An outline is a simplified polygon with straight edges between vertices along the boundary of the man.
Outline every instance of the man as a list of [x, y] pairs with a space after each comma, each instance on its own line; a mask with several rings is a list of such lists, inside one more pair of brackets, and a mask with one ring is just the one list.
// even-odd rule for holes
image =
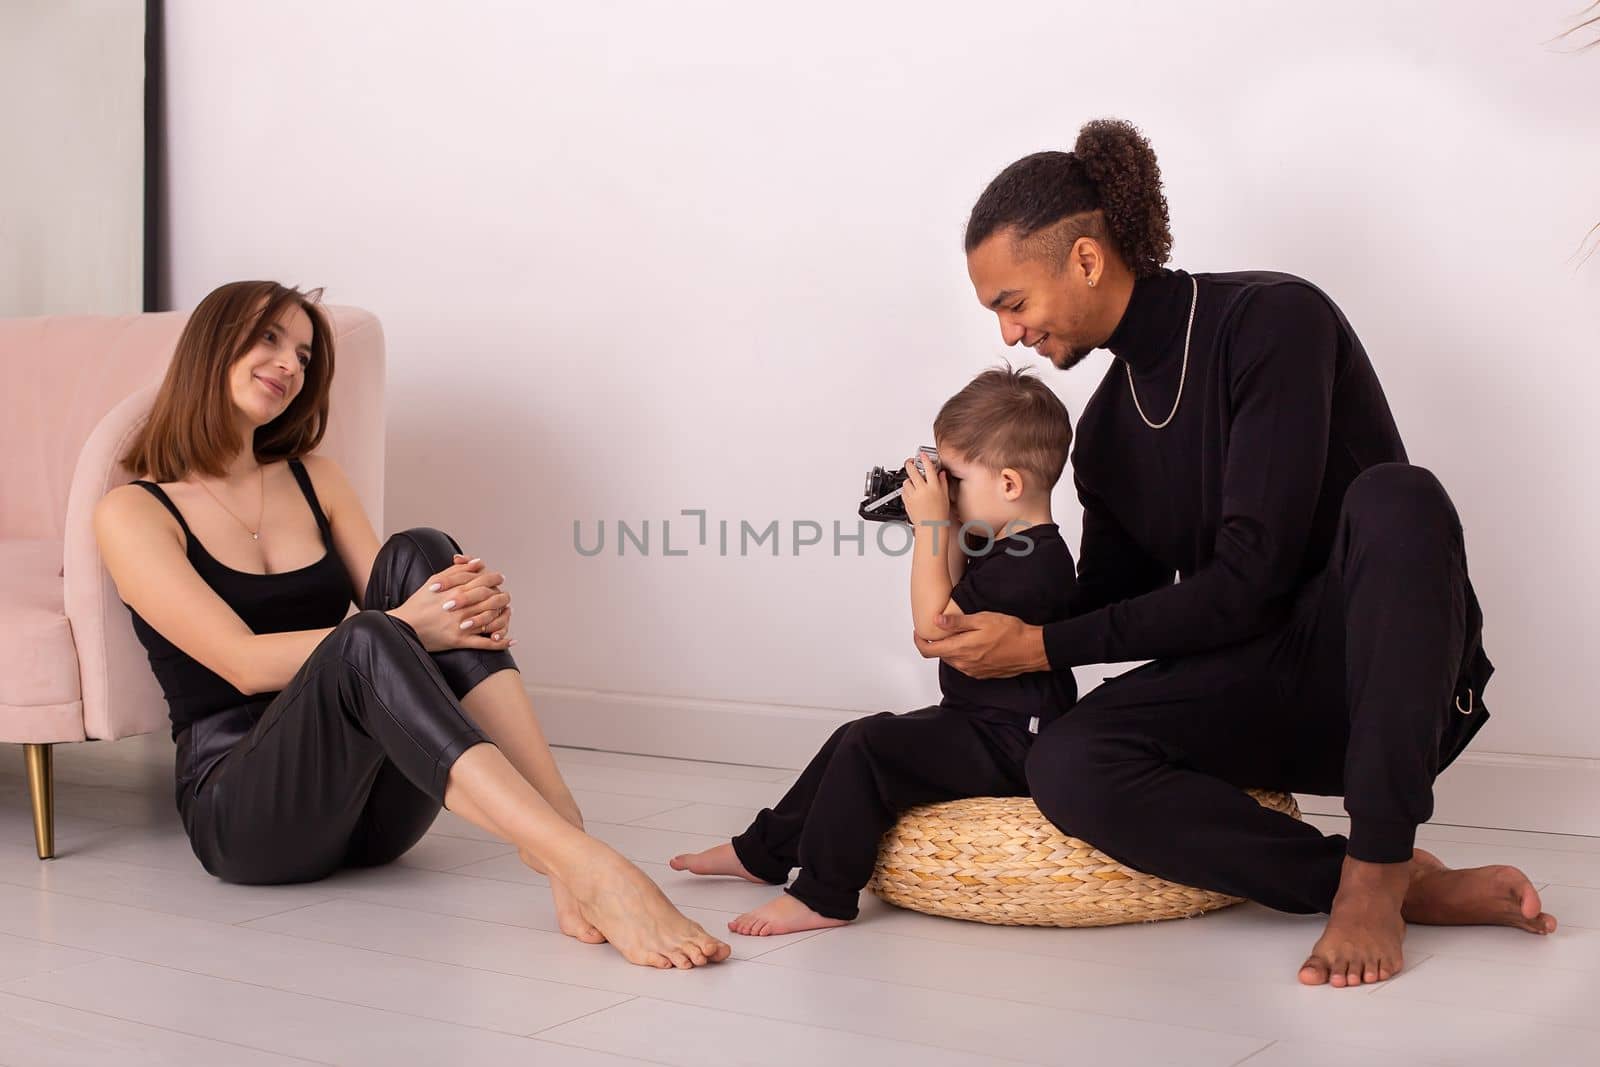
[[[1481, 647], [1481, 615], [1468, 577], [1460, 522], [1444, 489], [1429, 471], [1410, 465], [1378, 379], [1351, 325], [1321, 290], [1291, 275], [1263, 272], [1195, 275], [1163, 268], [1172, 243], [1155, 155], [1133, 126], [1109, 119], [1086, 124], [1072, 153], [1043, 152], [1012, 163], [979, 197], [966, 230], [967, 267], [980, 301], [998, 315], [1006, 344], [1022, 343], [1064, 370], [1103, 346], [1117, 357], [1078, 422], [1073, 474], [1084, 509], [1078, 595], [1069, 618], [1038, 627], [992, 612], [941, 620], [949, 635], [917, 646], [975, 678], [1147, 658], [1154, 661], [1095, 690], [1039, 737], [1027, 764], [1031, 792], [1051, 822], [1136, 868], [1194, 886], [1247, 897], [1283, 911], [1329, 913], [1327, 927], [1298, 975], [1303, 983], [1351, 986], [1385, 980], [1401, 970], [1405, 922], [1510, 925], [1543, 935], [1556, 927], [1525, 874], [1507, 866], [1454, 871], [1414, 845], [1416, 827], [1432, 816], [1432, 782], [1487, 720], [1481, 692], [1493, 669]], [[1352, 827], [1348, 840], [1260, 807], [1242, 791], [1247, 786], [1344, 796]]]

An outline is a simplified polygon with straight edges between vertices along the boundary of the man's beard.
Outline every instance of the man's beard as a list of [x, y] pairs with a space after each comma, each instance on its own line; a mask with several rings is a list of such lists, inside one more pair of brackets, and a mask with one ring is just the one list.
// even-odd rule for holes
[[1053, 361], [1059, 370], [1069, 370], [1083, 361], [1093, 350], [1080, 351], [1075, 349], [1069, 349], [1067, 353], [1059, 362]]

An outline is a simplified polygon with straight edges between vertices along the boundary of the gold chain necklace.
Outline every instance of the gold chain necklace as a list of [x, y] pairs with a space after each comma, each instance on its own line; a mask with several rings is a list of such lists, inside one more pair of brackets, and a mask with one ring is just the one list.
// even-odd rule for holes
[[261, 487], [257, 526], [253, 531], [248, 524], [222, 502], [210, 488], [197, 478], [196, 483], [250, 534], [253, 540], [259, 541], [259, 535], [264, 517], [264, 465], [258, 464]]
[[1137, 411], [1140, 417], [1150, 429], [1159, 430], [1167, 426], [1176, 415], [1183, 392], [1189, 359], [1192, 330], [1198, 298], [1198, 279], [1191, 278], [1193, 285], [1193, 294], [1185, 337], [1182, 366], [1178, 388], [1172, 408], [1165, 419], [1158, 423], [1153, 421], [1146, 415], [1138, 398], [1130, 365], [1125, 362], [1130, 391]]

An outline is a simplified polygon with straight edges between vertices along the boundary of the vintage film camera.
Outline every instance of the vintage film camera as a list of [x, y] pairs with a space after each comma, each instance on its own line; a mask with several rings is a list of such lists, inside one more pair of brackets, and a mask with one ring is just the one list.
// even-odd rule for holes
[[[863, 500], [857, 511], [864, 520], [908, 522], [908, 517], [901, 496], [901, 489], [907, 476], [903, 466], [891, 469], [875, 466], [866, 475]], [[930, 446], [921, 446], [916, 461], [917, 469], [926, 476], [930, 463], [936, 468], [938, 461], [936, 449]]]

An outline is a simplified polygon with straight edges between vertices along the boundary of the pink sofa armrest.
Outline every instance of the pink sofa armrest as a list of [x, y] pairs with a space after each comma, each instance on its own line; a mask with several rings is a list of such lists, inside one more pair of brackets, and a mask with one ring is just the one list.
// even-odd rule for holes
[[151, 407], [159, 383], [154, 383], [125, 398], [101, 419], [81, 450], [68, 494], [63, 551], [64, 604], [78, 655], [86, 737], [112, 739], [160, 730], [167, 722], [166, 704], [132, 628], [131, 618], [101, 560], [92, 525], [93, 509], [108, 490], [133, 479], [118, 461]]

